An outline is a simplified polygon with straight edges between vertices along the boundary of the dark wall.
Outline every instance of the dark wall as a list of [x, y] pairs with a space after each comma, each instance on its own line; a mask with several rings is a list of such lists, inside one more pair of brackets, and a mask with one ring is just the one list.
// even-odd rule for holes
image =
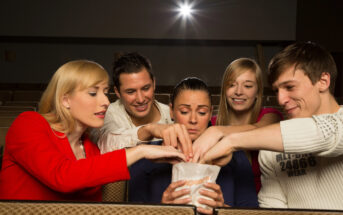
[[112, 38], [178, 39], [232, 40], [295, 40], [296, 0], [266, 0], [262, 1], [248, 0], [204, 0], [188, 1], [194, 3], [194, 15], [192, 19], [186, 21], [179, 18], [176, 10], [181, 0], [61, 0], [56, 1], [36, 0], [13, 0], [0, 2], [0, 35], [19, 36], [69, 37]]
[[298, 0], [297, 9], [297, 18], [296, 39], [299, 40], [306, 41], [310, 40], [318, 43], [324, 46], [332, 53], [337, 65], [338, 73], [336, 84], [335, 96], [343, 97], [343, 26], [343, 1], [339, 0]]
[[[239, 57], [249, 57], [257, 59], [265, 65], [271, 57], [282, 48], [284, 41], [295, 41], [296, 17], [296, 0], [266, 0], [262, 1], [248, 0], [200, 0], [194, 1], [196, 10], [193, 19], [187, 20], [177, 19], [177, 0], [62, 0], [56, 1], [34, 0], [13, 0], [9, 1], [0, 1], [0, 70], [2, 74], [0, 83], [46, 83], [59, 66], [67, 61], [77, 59], [88, 59], [96, 61], [110, 71], [113, 57], [115, 52], [126, 51], [138, 51], [151, 59], [156, 76], [158, 85], [173, 85], [186, 76], [197, 76], [203, 79], [211, 86], [219, 86], [224, 71], [229, 62]], [[260, 47], [257, 52], [257, 44]]]

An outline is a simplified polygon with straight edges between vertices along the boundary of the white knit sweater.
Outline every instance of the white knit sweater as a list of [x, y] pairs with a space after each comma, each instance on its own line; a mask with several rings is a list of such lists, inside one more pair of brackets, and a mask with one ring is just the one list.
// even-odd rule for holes
[[262, 187], [258, 196], [260, 207], [285, 208], [337, 209], [343, 209], [343, 108], [342, 105], [338, 112], [331, 114], [326, 114], [315, 116], [311, 118], [302, 118], [283, 121], [280, 124], [285, 153], [281, 153], [266, 151], [261, 151], [259, 157], [259, 161], [262, 174]]
[[[143, 141], [138, 140], [137, 131], [142, 126], [135, 126], [132, 121], [120, 99], [115, 102], [110, 104], [105, 116], [104, 125], [100, 131], [100, 136], [98, 142], [98, 146], [100, 150], [101, 154], [115, 150], [127, 147], [132, 147], [138, 145], [136, 144]], [[155, 104], [159, 111], [161, 115], [161, 117], [158, 123], [164, 124], [168, 124], [172, 123], [170, 116], [169, 106], [161, 103], [155, 100]]]

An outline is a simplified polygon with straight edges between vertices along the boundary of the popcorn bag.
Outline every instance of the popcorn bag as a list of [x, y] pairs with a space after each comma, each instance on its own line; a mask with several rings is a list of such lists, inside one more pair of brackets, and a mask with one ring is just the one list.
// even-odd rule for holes
[[[220, 166], [212, 165], [193, 163], [185, 163], [183, 162], [173, 165], [172, 174], [172, 182], [177, 182], [175, 181], [183, 180], [187, 181], [185, 186], [175, 189], [178, 190], [189, 188], [190, 190], [190, 196], [189, 196], [192, 200], [190, 204], [200, 207], [208, 209], [209, 207], [205, 205], [198, 203], [198, 199], [201, 198], [209, 199], [206, 197], [201, 195], [199, 192], [200, 189], [206, 189], [203, 185], [204, 183], [209, 182], [215, 183], [215, 182], [220, 170]], [[185, 198], [186, 196], [180, 197]]]

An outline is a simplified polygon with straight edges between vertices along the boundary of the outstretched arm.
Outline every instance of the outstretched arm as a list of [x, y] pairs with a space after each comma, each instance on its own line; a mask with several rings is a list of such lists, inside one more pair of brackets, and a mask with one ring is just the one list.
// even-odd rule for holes
[[280, 121], [280, 115], [279, 115], [275, 113], [268, 113], [264, 115], [263, 116], [257, 123], [244, 125], [234, 126], [213, 126], [207, 129], [193, 144], [193, 150], [194, 154], [192, 162], [198, 162], [200, 158], [204, 156], [205, 153], [225, 136], [234, 133], [247, 131], [258, 128], [266, 126]]
[[210, 163], [222, 166], [227, 164], [231, 159], [233, 152], [239, 150], [261, 150], [259, 149], [274, 151], [284, 151], [283, 146], [279, 123], [278, 123], [260, 128], [239, 133], [235, 133], [228, 135], [223, 138], [216, 144], [205, 154], [200, 158], [200, 163]]
[[158, 160], [162, 159], [164, 161], [169, 163], [173, 163], [181, 161], [186, 161], [185, 155], [175, 149], [174, 147], [170, 146], [145, 145], [143, 144], [132, 148], [126, 149], [126, 156], [127, 166], [131, 166], [134, 163], [143, 158], [153, 160]]

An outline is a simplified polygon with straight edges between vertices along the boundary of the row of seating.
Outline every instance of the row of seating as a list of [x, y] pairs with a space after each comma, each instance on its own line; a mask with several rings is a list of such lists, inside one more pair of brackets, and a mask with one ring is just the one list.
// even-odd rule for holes
[[[24, 215], [29, 214], [52, 215], [91, 215], [95, 214], [108, 215], [158, 215], [162, 214], [165, 215], [193, 215], [197, 214], [195, 206], [191, 205], [148, 204], [117, 203], [101, 203], [67, 202], [49, 202], [27, 201], [0, 201], [0, 214], [7, 215]], [[223, 207], [223, 208], [214, 208], [214, 214], [219, 215], [295, 215], [331, 215], [342, 214], [343, 211], [306, 210], [296, 209], [253, 209], [233, 208]]]
[[[43, 91], [35, 90], [0, 90], [0, 101], [3, 105], [10, 106], [21, 105], [19, 106], [28, 105], [37, 105], [38, 101], [39, 101]], [[159, 101], [163, 103], [168, 104], [170, 100], [170, 93], [162, 93], [156, 92], [155, 94], [155, 98]], [[263, 97], [263, 101], [264, 105], [271, 106], [278, 105], [277, 101], [276, 96], [272, 96], [268, 95]], [[220, 98], [220, 94], [213, 94], [212, 97], [212, 103], [215, 105], [219, 105]], [[114, 102], [117, 98], [116, 94], [112, 92], [110, 93], [109, 94], [109, 98], [110, 102]]]

